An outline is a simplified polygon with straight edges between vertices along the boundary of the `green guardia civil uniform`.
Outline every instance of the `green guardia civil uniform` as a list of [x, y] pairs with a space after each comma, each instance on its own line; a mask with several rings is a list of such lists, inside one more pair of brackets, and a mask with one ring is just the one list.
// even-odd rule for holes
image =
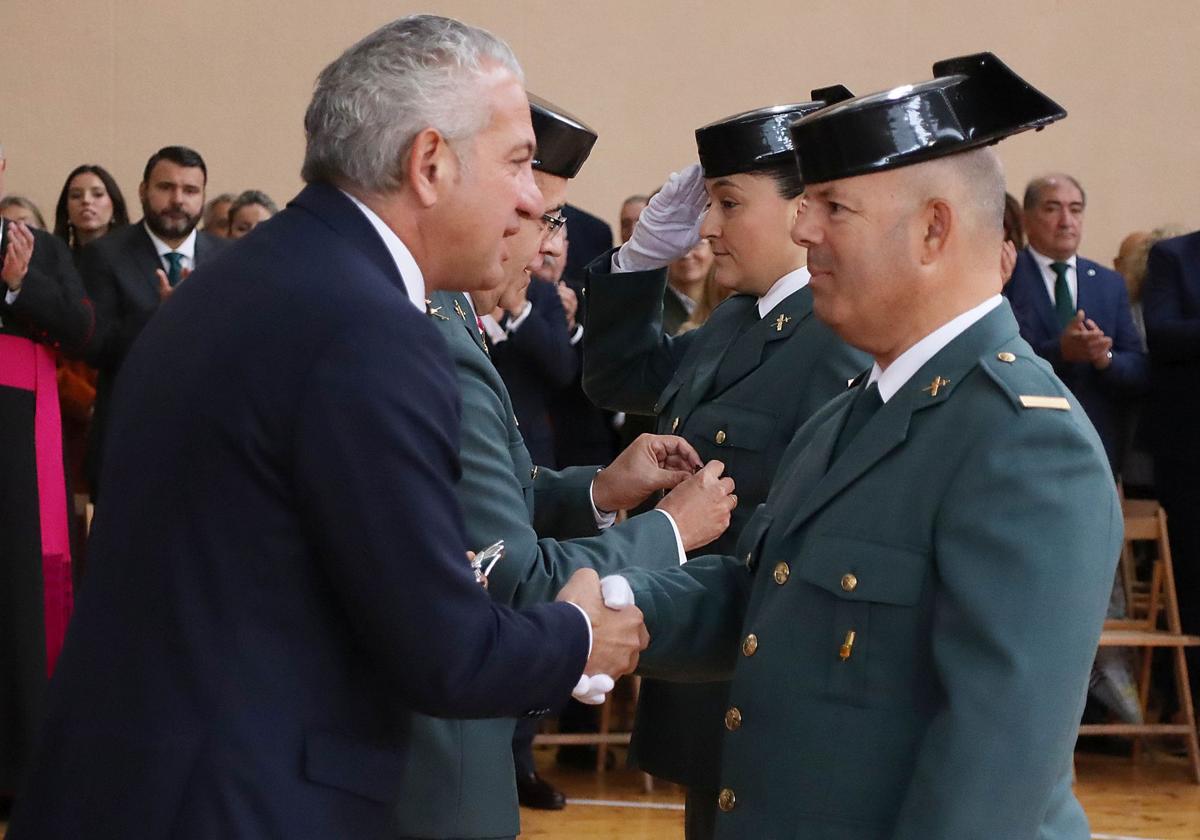
[[717, 838], [812, 838], [816, 840], [1087, 840], [1087, 819], [1071, 791], [1072, 752], [1121, 540], [1121, 510], [1101, 443], [1076, 400], [1022, 339], [1007, 303], [1002, 303], [935, 354], [868, 421], [832, 463], [833, 448], [860, 387], [826, 405], [796, 434], [766, 501], [743, 530], [735, 557], [704, 557], [668, 573], [627, 572], [653, 641], [640, 660], [645, 673], [675, 678], [734, 676], [729, 702], [716, 723], [724, 729]]
[[[811, 290], [806, 286], [784, 298], [761, 318], [754, 295], [734, 295], [719, 305], [703, 326], [673, 338], [662, 334], [662, 311], [667, 270], [611, 273], [611, 251], [589, 266], [582, 383], [591, 400], [610, 410], [657, 415], [657, 432], [683, 435], [705, 461], [719, 458], [734, 481], [738, 503], [727, 532], [702, 552], [730, 553], [756, 506], [763, 501], [784, 451], [798, 428], [820, 407], [847, 389], [848, 381], [870, 366], [869, 357], [845, 344], [813, 314]], [[729, 685], [721, 680], [688, 684], [643, 680], [632, 747], [635, 763], [649, 773], [696, 788], [716, 788], [720, 761], [721, 725]]]
[[[652, 569], [679, 565], [679, 548], [668, 517], [653, 511], [598, 532], [589, 493], [597, 467], [579, 467], [556, 472], [533, 465], [518, 429], [509, 394], [487, 354], [468, 301], [462, 294], [434, 293], [427, 309], [440, 330], [454, 359], [462, 403], [460, 458], [463, 472], [457, 488], [469, 544], [479, 549], [503, 538], [506, 552], [488, 577], [489, 593], [500, 602], [517, 606], [552, 600], [577, 569], [594, 568], [602, 577], [636, 562]], [[515, 720], [444, 720], [413, 713], [409, 717], [409, 771], [401, 788], [405, 793], [395, 807], [394, 835], [405, 838], [513, 838], [520, 830], [512, 746]], [[560, 538], [581, 537], [561, 543], [547, 534]]]

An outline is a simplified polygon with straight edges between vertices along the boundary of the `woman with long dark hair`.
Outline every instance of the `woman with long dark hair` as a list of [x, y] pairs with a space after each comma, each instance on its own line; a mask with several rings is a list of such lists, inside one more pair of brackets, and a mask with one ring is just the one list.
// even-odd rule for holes
[[107, 170], [96, 164], [85, 164], [77, 167], [69, 174], [60, 193], [56, 207], [54, 234], [66, 241], [78, 261], [78, 255], [83, 246], [107, 233], [112, 228], [128, 224], [129, 219], [125, 200], [118, 185]]

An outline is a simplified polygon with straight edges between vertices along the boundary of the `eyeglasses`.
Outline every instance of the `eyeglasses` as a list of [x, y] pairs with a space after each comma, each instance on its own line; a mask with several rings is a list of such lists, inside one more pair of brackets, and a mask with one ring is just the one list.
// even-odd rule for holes
[[561, 215], [555, 216], [543, 213], [540, 219], [542, 232], [552, 236], [558, 233], [567, 223], [567, 218]]

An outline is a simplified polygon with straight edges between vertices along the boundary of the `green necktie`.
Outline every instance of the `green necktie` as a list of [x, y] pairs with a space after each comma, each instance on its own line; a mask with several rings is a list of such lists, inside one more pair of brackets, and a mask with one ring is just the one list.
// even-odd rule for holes
[[835, 462], [867, 423], [883, 404], [877, 383], [873, 382], [861, 389], [855, 397], [845, 423], [835, 442], [832, 457], [830, 463]]
[[1076, 309], [1067, 280], [1069, 265], [1063, 262], [1052, 262], [1051, 267], [1056, 276], [1055, 289], [1055, 309], [1060, 325], [1065, 328], [1075, 316]]
[[182, 277], [182, 262], [184, 258], [183, 253], [173, 251], [165, 254], [168, 265], [167, 277], [169, 286], [173, 288], [178, 285]]

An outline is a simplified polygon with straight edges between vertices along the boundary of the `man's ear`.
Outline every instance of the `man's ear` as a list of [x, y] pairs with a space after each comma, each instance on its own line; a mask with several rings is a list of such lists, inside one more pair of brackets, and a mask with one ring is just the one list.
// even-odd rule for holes
[[144, 203], [146, 198], [148, 187], [147, 183], [145, 180], [139, 184], [138, 189], [138, 195], [140, 200]]
[[426, 128], [417, 134], [408, 153], [406, 183], [423, 207], [432, 207], [445, 192], [446, 188], [458, 178], [458, 159], [448, 142], [436, 129]]
[[924, 237], [921, 246], [921, 263], [927, 265], [940, 259], [947, 249], [951, 235], [955, 232], [957, 218], [951, 206], [945, 199], [935, 198], [929, 201], [922, 213], [922, 221], [924, 225]]

